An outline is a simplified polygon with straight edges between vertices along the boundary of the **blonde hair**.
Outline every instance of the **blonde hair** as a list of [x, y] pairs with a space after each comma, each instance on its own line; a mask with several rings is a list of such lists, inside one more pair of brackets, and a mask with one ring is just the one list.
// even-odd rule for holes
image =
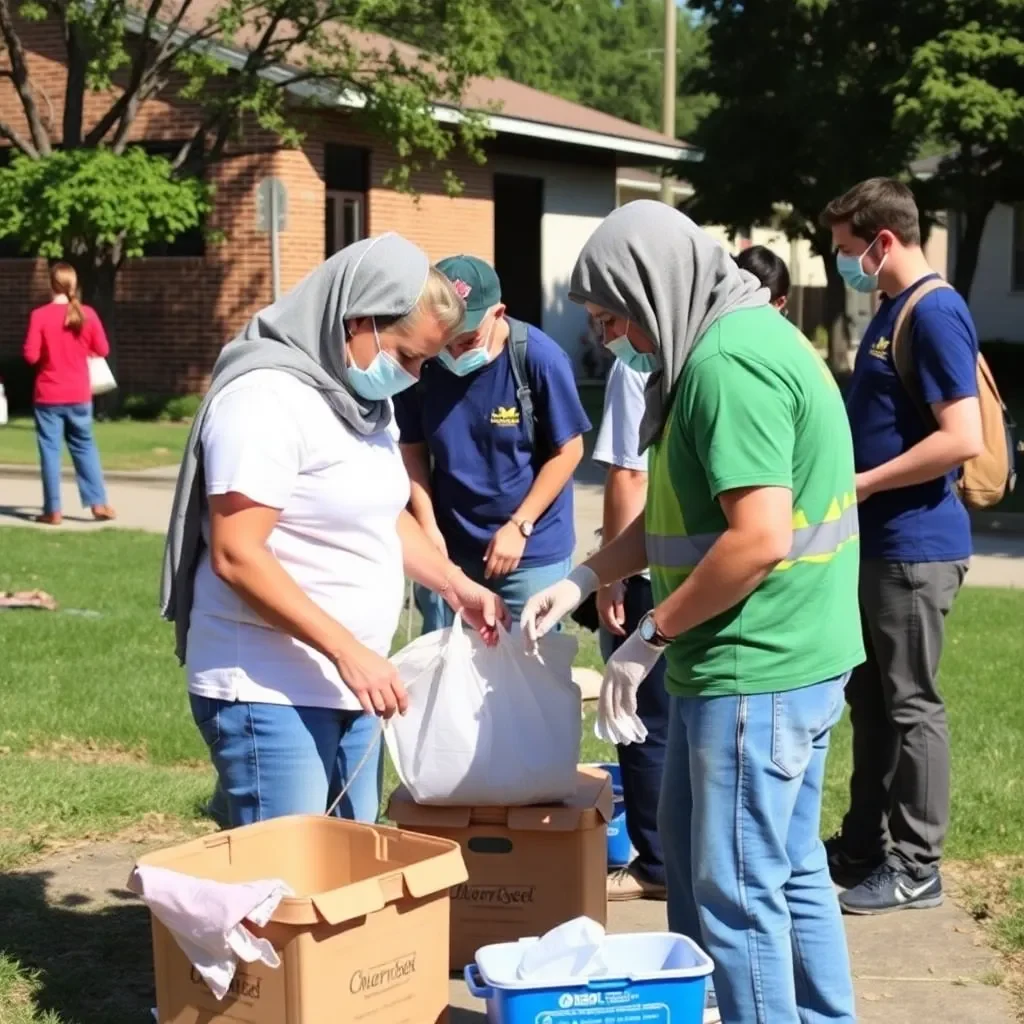
[[63, 325], [76, 334], [80, 332], [85, 322], [84, 313], [79, 299], [77, 273], [71, 265], [63, 262], [58, 262], [50, 270], [50, 283], [52, 295], [66, 296], [68, 300], [68, 306]]
[[[411, 333], [423, 315], [432, 315], [443, 329], [447, 338], [455, 337], [459, 332], [466, 316], [466, 307], [462, 298], [458, 295], [449, 279], [435, 267], [430, 267], [425, 283], [415, 307], [406, 315], [398, 318], [389, 326], [405, 335]], [[378, 326], [382, 322], [378, 318]]]

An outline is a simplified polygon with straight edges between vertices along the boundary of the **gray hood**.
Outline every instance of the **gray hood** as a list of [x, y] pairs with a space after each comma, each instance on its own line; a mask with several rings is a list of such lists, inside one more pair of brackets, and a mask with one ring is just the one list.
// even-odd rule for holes
[[195, 573], [203, 548], [201, 525], [206, 502], [201, 441], [203, 427], [212, 400], [228, 384], [251, 371], [271, 369], [287, 372], [320, 393], [336, 415], [358, 434], [369, 435], [387, 427], [393, 414], [390, 401], [367, 401], [356, 394], [348, 383], [346, 360], [346, 321], [363, 318], [405, 316], [415, 308], [428, 277], [429, 259], [421, 249], [395, 233], [353, 244], [335, 254], [280, 300], [256, 314], [243, 331], [222, 350], [213, 370], [210, 388], [194, 420], [177, 481], [165, 549], [160, 599], [163, 616], [176, 624], [176, 651], [181, 662], [185, 659]]
[[641, 428], [641, 451], [659, 437], [667, 419], [675, 386], [692, 350], [713, 323], [735, 310], [768, 305], [770, 294], [753, 275], [737, 267], [727, 250], [685, 215], [659, 202], [639, 199], [616, 210], [606, 218], [583, 247], [572, 274], [569, 294], [574, 303], [590, 302], [635, 323], [653, 340], [661, 362], [661, 371], [651, 374], [646, 391], [647, 406]]

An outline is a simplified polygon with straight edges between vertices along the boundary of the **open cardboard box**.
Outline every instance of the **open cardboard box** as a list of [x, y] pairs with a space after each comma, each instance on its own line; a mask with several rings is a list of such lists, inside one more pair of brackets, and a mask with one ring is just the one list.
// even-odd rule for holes
[[570, 919], [583, 915], [604, 924], [607, 918], [607, 824], [614, 812], [611, 779], [600, 767], [580, 766], [577, 771], [577, 790], [573, 798], [559, 805], [516, 807], [435, 807], [416, 804], [402, 786], [392, 795], [387, 816], [404, 829], [456, 842], [461, 848], [470, 877], [452, 889], [450, 967], [454, 972], [473, 962], [480, 946], [540, 935]]
[[467, 874], [457, 842], [324, 817], [301, 816], [280, 818], [210, 836], [141, 858], [138, 862], [224, 883], [280, 878], [297, 894], [282, 900], [266, 928], [246, 927], [270, 940], [282, 958], [279, 969], [241, 963], [227, 997], [218, 1002], [167, 931], [154, 917], [152, 927], [159, 1024], [433, 1024], [447, 1020], [449, 889], [466, 881]]

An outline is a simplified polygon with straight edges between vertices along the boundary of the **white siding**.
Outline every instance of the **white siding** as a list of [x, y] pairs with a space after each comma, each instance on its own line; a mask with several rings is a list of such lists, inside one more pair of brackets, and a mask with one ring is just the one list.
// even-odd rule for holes
[[[990, 214], [983, 236], [969, 303], [981, 341], [1001, 340], [1024, 343], [1024, 292], [1014, 292], [1012, 285], [1014, 215], [1011, 207], [999, 204]], [[950, 251], [950, 274], [954, 273], [957, 231], [954, 231]], [[955, 214], [950, 214], [950, 221], [955, 220]]]
[[543, 310], [542, 329], [561, 344], [577, 363], [582, 339], [587, 327], [586, 314], [582, 307], [570, 302], [567, 296], [570, 275], [581, 248], [606, 215], [616, 206], [615, 169], [610, 167], [589, 168], [566, 164], [522, 159], [495, 158], [490, 163], [494, 172], [538, 177], [544, 179], [544, 203], [541, 229]]

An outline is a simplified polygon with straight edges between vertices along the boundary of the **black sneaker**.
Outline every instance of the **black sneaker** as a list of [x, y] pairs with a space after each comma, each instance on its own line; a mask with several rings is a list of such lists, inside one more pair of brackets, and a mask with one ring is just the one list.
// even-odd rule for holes
[[843, 888], [854, 888], [863, 882], [884, 863], [885, 857], [882, 851], [871, 857], [858, 857], [850, 853], [845, 845], [841, 834], [837, 833], [824, 843], [826, 851], [830, 875], [834, 883]]
[[876, 915], [907, 909], [928, 909], [940, 906], [943, 901], [943, 890], [941, 877], [938, 871], [926, 879], [916, 879], [898, 867], [887, 863], [881, 866], [859, 885], [839, 895], [840, 906], [844, 913], [855, 915]]

